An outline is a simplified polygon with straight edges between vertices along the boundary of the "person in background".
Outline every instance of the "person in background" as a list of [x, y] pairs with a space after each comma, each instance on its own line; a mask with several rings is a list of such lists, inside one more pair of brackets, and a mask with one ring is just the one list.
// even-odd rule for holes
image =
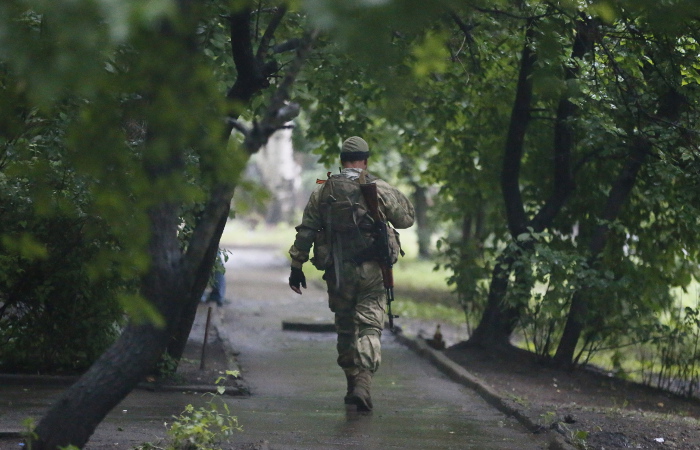
[[226, 303], [225, 294], [226, 290], [225, 273], [225, 269], [223, 253], [219, 250], [217, 254], [217, 260], [213, 268], [211, 287], [209, 294], [205, 297], [203, 297], [202, 301], [211, 302], [215, 302], [220, 307]]

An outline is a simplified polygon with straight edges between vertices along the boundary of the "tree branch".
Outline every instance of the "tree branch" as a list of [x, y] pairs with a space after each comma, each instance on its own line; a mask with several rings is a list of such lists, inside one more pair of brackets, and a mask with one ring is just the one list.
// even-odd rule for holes
[[512, 236], [515, 237], [526, 230], [527, 222], [520, 190], [519, 177], [522, 157], [524, 150], [524, 141], [527, 127], [530, 117], [530, 108], [532, 97], [532, 83], [531, 76], [536, 59], [530, 48], [530, 42], [534, 33], [534, 28], [529, 21], [526, 30], [520, 65], [520, 69], [507, 137], [501, 174], [501, 182], [509, 230]]
[[[250, 27], [251, 12], [247, 7], [229, 16], [231, 44], [231, 50], [236, 70], [237, 76], [236, 81], [227, 93], [227, 99], [243, 103], [247, 103], [255, 93], [266, 86], [267, 80], [263, 75], [258, 64], [253, 51], [251, 25]], [[237, 116], [237, 114], [231, 113], [230, 116]]]
[[[574, 134], [570, 121], [578, 112], [576, 105], [570, 100], [568, 95], [563, 95], [558, 105], [554, 130], [554, 179], [552, 193], [548, 200], [532, 220], [532, 227], [537, 232], [541, 232], [544, 228], [549, 227], [554, 219], [566, 202], [575, 187], [572, 173], [571, 160], [571, 155], [574, 145]], [[597, 25], [583, 16], [577, 23], [577, 31], [572, 47], [571, 62], [564, 67], [566, 81], [578, 78], [579, 74], [578, 61], [593, 50], [592, 31]]]
[[258, 64], [264, 64], [270, 47], [270, 43], [287, 10], [286, 6], [283, 5], [277, 8], [260, 41], [257, 52], [256, 57]]
[[318, 34], [315, 30], [304, 37], [303, 43], [298, 50], [296, 58], [291, 62], [287, 72], [272, 97], [264, 115], [260, 123], [255, 123], [246, 136], [244, 143], [245, 148], [252, 153], [256, 152], [259, 148], [265, 144], [270, 136], [277, 130], [285, 126], [286, 123], [297, 115], [299, 110], [298, 105], [287, 102], [290, 92], [292, 86], [299, 74], [304, 62], [306, 59]]
[[479, 12], [487, 14], [501, 15], [507, 17], [520, 20], [531, 22], [553, 15], [552, 13], [541, 14], [537, 15], [529, 16], [523, 16], [497, 9], [480, 7], [473, 4], [469, 6]]

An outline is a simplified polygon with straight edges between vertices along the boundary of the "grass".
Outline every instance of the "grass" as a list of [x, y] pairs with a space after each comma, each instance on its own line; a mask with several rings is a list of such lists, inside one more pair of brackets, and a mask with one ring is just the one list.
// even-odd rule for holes
[[296, 231], [293, 227], [287, 224], [270, 225], [262, 224], [252, 225], [241, 220], [230, 220], [227, 224], [222, 235], [221, 242], [221, 247], [234, 246], [263, 246], [278, 247], [285, 251], [292, 245]]
[[433, 321], [440, 323], [447, 323], [458, 326], [464, 323], [464, 313], [459, 307], [442, 304], [428, 303], [414, 300], [410, 298], [402, 296], [398, 296], [392, 304], [393, 312], [400, 311], [402, 318], [406, 318], [419, 319]]
[[446, 279], [452, 274], [443, 268], [436, 271], [434, 262], [429, 260], [419, 260], [414, 257], [412, 258], [408, 256], [400, 259], [394, 266], [394, 277], [395, 285], [401, 286], [401, 289], [420, 290], [431, 290], [444, 292], [448, 292], [451, 290], [447, 285]]

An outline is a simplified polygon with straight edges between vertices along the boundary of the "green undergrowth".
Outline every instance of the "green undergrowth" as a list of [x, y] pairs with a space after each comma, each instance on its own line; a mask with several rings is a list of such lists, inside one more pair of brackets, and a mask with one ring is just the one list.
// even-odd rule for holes
[[136, 450], [220, 450], [224, 448], [229, 448], [229, 439], [236, 432], [243, 431], [236, 416], [234, 416], [226, 403], [220, 397], [226, 391], [222, 383], [229, 376], [238, 377], [238, 371], [226, 371], [226, 375], [218, 378], [215, 382], [217, 386], [217, 393], [208, 393], [204, 395], [208, 398], [204, 406], [195, 407], [191, 404], [187, 405], [181, 414], [173, 417], [173, 421], [166, 424], [168, 439], [154, 443], [145, 443], [136, 447]]

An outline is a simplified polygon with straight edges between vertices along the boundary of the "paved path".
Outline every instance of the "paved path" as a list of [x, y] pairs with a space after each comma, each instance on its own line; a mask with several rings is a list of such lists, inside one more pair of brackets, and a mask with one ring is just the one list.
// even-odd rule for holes
[[431, 365], [401, 345], [387, 331], [383, 337], [383, 364], [374, 379], [373, 389], [374, 411], [371, 415], [358, 415], [353, 406], [346, 408], [342, 400], [345, 389], [345, 377], [335, 363], [335, 335], [331, 333], [313, 333], [281, 330], [282, 320], [302, 317], [311, 320], [332, 321], [325, 294], [318, 280], [308, 280], [309, 287], [301, 297], [287, 287], [288, 263], [281, 252], [266, 249], [235, 248], [227, 266], [227, 296], [232, 303], [220, 311], [219, 331], [240, 353], [239, 359], [252, 391], [250, 398], [226, 399], [245, 430], [233, 436], [236, 443], [268, 441], [271, 449], [325, 449], [346, 448], [371, 449], [529, 449], [544, 448], [541, 441], [526, 431], [514, 420], [495, 410], [474, 392], [448, 379]]

